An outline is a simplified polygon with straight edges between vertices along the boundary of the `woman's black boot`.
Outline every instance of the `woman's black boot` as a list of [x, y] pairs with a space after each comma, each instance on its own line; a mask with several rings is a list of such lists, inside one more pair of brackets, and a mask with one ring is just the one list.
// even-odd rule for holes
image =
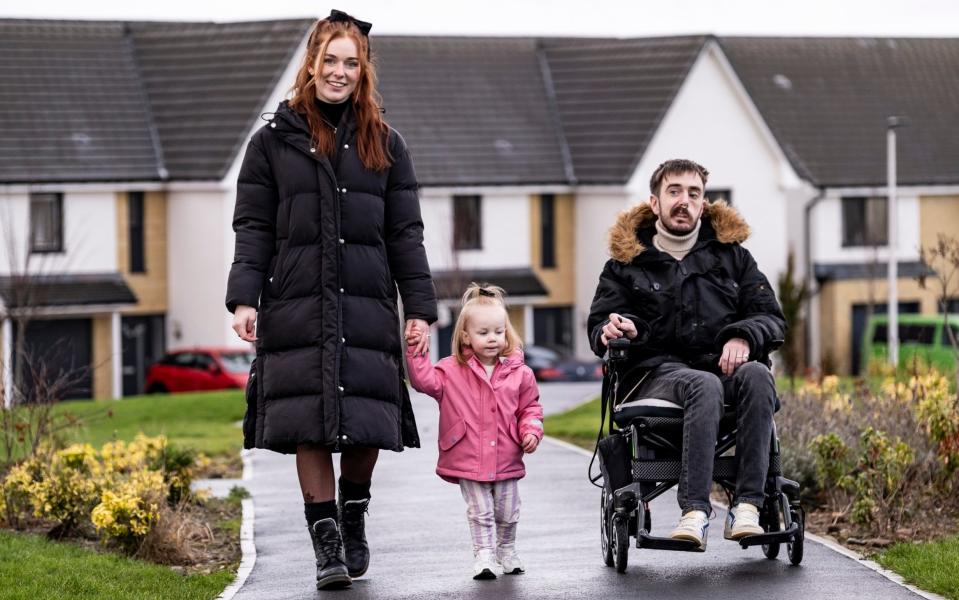
[[316, 558], [316, 567], [317, 589], [338, 589], [351, 586], [352, 582], [345, 563], [343, 543], [335, 518], [326, 518], [315, 522], [309, 530]]
[[360, 577], [367, 571], [370, 559], [370, 553], [365, 534], [365, 515], [371, 498], [352, 500], [344, 500], [342, 494], [339, 499], [339, 517], [342, 528], [342, 536], [345, 549], [346, 566], [351, 577]]

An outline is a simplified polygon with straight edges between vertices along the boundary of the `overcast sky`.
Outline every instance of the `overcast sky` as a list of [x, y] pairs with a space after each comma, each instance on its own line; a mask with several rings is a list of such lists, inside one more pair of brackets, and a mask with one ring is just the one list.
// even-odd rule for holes
[[89, 0], [3, 0], [0, 17], [66, 19], [221, 21], [258, 20], [324, 15], [334, 7], [374, 24], [373, 34], [532, 35], [614, 36], [619, 37], [703, 33], [731, 35], [835, 35], [959, 37], [959, 2], [952, 0], [793, 0], [786, 2], [771, 0], [554, 0], [337, 0], [331, 3], [308, 0], [278, 0], [256, 2], [240, 0], [153, 0], [149, 1]]

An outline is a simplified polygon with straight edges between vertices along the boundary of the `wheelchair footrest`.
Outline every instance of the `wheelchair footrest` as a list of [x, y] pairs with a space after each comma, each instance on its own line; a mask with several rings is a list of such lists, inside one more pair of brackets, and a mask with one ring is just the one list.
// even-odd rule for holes
[[777, 543], [789, 543], [794, 542], [799, 532], [799, 527], [797, 523], [793, 523], [786, 530], [748, 536], [739, 539], [738, 541], [743, 548], [764, 544]]
[[639, 532], [637, 539], [637, 547], [663, 550], [697, 552], [705, 552], [697, 543], [689, 540], [680, 540], [667, 537], [657, 537], [649, 535], [645, 530]]

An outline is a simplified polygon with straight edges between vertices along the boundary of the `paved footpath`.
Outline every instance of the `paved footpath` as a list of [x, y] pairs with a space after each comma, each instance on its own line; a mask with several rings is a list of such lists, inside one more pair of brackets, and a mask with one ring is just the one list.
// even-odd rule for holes
[[[735, 600], [793, 598], [806, 600], [831, 598], [914, 599], [921, 597], [848, 557], [807, 539], [803, 565], [790, 567], [783, 548], [780, 561], [765, 560], [759, 548], [744, 549], [722, 538], [723, 513], [719, 510], [711, 523], [711, 537], [706, 554], [630, 549], [627, 573], [619, 574], [602, 563], [599, 546], [599, 494], [586, 479], [589, 456], [548, 439], [526, 460], [528, 475], [521, 483], [522, 507], [517, 546], [529, 572], [518, 576], [501, 576], [491, 582], [471, 580], [471, 556], [464, 504], [457, 487], [435, 476], [437, 407], [432, 399], [415, 393], [413, 401], [424, 448], [397, 453], [383, 452], [374, 477], [367, 529], [372, 555], [370, 570], [347, 591], [319, 592], [315, 589], [315, 569], [292, 457], [264, 451], [253, 452], [253, 479], [243, 483], [252, 493], [255, 511], [256, 564], [236, 596], [236, 600], [294, 600], [317, 598], [463, 598], [628, 598]], [[547, 414], [559, 412], [598, 391], [598, 385], [543, 385], [541, 399]], [[653, 534], [665, 535], [680, 517], [674, 494], [668, 493], [653, 503]]]

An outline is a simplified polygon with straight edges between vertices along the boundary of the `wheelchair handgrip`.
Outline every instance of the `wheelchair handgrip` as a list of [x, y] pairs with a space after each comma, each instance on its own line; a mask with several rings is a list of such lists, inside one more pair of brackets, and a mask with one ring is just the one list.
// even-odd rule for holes
[[609, 340], [608, 345], [608, 359], [613, 361], [626, 359], [628, 357], [628, 353], [631, 343], [629, 339], [624, 337]]

